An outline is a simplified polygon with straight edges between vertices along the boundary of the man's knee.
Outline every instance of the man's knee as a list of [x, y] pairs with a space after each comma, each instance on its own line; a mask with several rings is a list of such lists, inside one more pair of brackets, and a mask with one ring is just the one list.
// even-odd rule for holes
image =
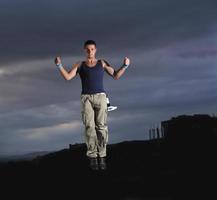
[[86, 134], [86, 135], [88, 138], [95, 137], [96, 137], [96, 131], [95, 126], [91, 125], [86, 125], [85, 128], [86, 132], [85, 130]]
[[95, 126], [94, 125], [86, 124], [85, 123], [85, 127], [86, 131], [91, 131], [95, 130]]
[[103, 130], [107, 129], [107, 127], [106, 123], [100, 122], [96, 122], [95, 125], [95, 129], [99, 130]]

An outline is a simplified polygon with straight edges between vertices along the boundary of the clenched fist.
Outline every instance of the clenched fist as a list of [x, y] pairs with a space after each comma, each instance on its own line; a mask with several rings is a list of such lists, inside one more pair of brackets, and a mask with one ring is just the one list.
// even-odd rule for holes
[[55, 64], [57, 65], [61, 64], [61, 60], [60, 56], [57, 56], [55, 59]]
[[125, 65], [129, 65], [130, 63], [130, 59], [127, 57], [124, 58], [124, 63]]

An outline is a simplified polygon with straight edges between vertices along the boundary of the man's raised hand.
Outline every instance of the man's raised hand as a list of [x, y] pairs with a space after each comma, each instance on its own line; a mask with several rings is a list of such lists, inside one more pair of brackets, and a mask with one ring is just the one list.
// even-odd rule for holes
[[125, 57], [124, 60], [124, 65], [130, 65], [130, 59], [127, 57]]
[[61, 60], [60, 56], [57, 56], [55, 59], [55, 64], [57, 65], [61, 64]]

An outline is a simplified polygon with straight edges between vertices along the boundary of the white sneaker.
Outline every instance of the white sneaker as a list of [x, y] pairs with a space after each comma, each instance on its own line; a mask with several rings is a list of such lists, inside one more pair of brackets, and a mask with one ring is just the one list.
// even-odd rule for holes
[[117, 106], [108, 106], [107, 109], [109, 111], [113, 111], [117, 109]]
[[115, 106], [111, 106], [109, 100], [108, 96], [106, 99], [107, 99], [107, 110], [110, 111], [116, 110], [118, 108]]

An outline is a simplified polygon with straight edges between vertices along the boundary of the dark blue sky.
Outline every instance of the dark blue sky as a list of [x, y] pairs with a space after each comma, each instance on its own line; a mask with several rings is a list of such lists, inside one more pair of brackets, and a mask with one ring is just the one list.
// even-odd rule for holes
[[97, 44], [97, 58], [105, 58], [116, 70], [120, 67], [126, 55], [131, 59], [131, 64], [120, 80], [114, 80], [105, 73], [104, 86], [110, 98], [111, 104], [118, 106], [118, 110], [109, 113], [108, 119], [109, 131], [109, 142], [114, 143], [125, 140], [142, 139], [148, 139], [148, 129], [158, 124], [162, 121], [181, 114], [195, 114], [199, 113], [216, 114], [217, 110], [217, 14], [217, 0], [167, 0], [159, 1], [147, 0], [133, 1], [95, 0], [91, 1], [47, 0], [32, 1], [28, 0], [0, 0], [0, 45], [0, 154], [17, 153], [45, 150], [56, 150], [67, 147], [69, 143], [75, 143], [84, 142], [84, 129], [81, 119], [81, 107], [80, 100], [81, 84], [79, 75], [70, 81], [65, 81], [59, 73], [54, 63], [54, 57], [61, 54], [63, 63], [69, 71], [72, 64], [85, 59], [85, 54], [82, 48], [85, 41], [89, 39], [95, 40]]

